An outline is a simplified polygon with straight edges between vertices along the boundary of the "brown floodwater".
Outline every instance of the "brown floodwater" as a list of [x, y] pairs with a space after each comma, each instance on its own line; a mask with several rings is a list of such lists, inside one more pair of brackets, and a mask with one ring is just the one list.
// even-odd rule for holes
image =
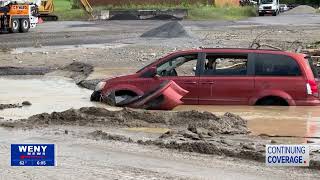
[[226, 112], [230, 112], [239, 115], [243, 118], [248, 120], [248, 126], [251, 131], [255, 135], [265, 134], [273, 136], [281, 136], [282, 140], [295, 141], [292, 137], [285, 137], [290, 136], [298, 137], [298, 139], [305, 141], [308, 139], [312, 139], [316, 142], [316, 139], [320, 138], [320, 106], [310, 107], [297, 107], [271, 107], [243, 106], [184, 106], [180, 106], [174, 109], [179, 111], [192, 109], [195, 110], [206, 111], [221, 115]]
[[[26, 100], [31, 102], [32, 106], [26, 106], [19, 108], [0, 110], [0, 117], [6, 119], [17, 119], [26, 118], [33, 115], [45, 112], [50, 113], [55, 111], [58, 112], [73, 108], [77, 109], [83, 107], [95, 106], [104, 107], [113, 110], [119, 109], [98, 103], [94, 103], [89, 101], [92, 91], [77, 86], [72, 79], [50, 76], [11, 76], [9, 77], [0, 77], [0, 104], [19, 103]], [[300, 137], [299, 141], [306, 141], [306, 137], [310, 137], [314, 140], [320, 139], [320, 107], [267, 107], [245, 106], [180, 106], [174, 109], [177, 111], [192, 110], [207, 111], [221, 115], [227, 112], [232, 112], [248, 120], [248, 126], [254, 135], [266, 134], [274, 136], [291, 136]], [[280, 137], [286, 141], [295, 141], [299, 138], [285, 137]]]
[[93, 91], [82, 88], [79, 88], [72, 79], [60, 77], [52, 76], [9, 76], [5, 77], [0, 77], [0, 104], [6, 104], [13, 103], [11, 104], [21, 103], [24, 101], [28, 101], [33, 104], [30, 106], [26, 106], [19, 108], [0, 110], [0, 117], [7, 119], [11, 119], [15, 120], [18, 119], [27, 118], [32, 115], [39, 114], [45, 112], [50, 113], [55, 111], [60, 112], [71, 108], [75, 108], [75, 109], [83, 107], [100, 106], [104, 107], [105, 106], [99, 103], [90, 102], [90, 96]]

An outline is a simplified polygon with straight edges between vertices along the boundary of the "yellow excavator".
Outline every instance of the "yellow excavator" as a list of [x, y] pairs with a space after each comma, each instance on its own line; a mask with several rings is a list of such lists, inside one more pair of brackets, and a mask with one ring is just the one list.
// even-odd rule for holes
[[[39, 7], [39, 17], [46, 21], [57, 21], [59, 17], [54, 14], [54, 0], [41, 0], [41, 5]], [[92, 13], [93, 11], [93, 10], [90, 4], [87, 0], [79, 0], [81, 3], [82, 8], [91, 16], [93, 17]]]

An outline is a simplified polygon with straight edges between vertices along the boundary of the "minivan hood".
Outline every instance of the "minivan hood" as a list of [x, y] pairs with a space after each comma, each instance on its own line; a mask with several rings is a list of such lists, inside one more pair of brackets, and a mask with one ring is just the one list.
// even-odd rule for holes
[[102, 81], [108, 82], [122, 80], [128, 80], [137, 76], [139, 75], [136, 73], [134, 74], [125, 75], [110, 77], [105, 79]]

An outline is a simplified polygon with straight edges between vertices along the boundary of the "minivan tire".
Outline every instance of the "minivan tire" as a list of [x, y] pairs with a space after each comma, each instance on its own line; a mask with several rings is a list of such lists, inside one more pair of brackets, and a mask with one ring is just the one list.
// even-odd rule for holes
[[287, 106], [289, 105], [286, 100], [283, 99], [279, 97], [265, 97], [267, 98], [263, 98], [257, 101], [256, 105], [261, 106]]

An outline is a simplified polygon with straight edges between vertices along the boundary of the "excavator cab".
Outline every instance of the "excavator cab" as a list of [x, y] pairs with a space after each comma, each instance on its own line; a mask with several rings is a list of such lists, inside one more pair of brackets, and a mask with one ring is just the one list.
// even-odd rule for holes
[[53, 0], [42, 0], [41, 3], [41, 5], [39, 7], [39, 17], [46, 21], [56, 21], [58, 20], [58, 16], [57, 16], [53, 14], [54, 12], [54, 4]]

